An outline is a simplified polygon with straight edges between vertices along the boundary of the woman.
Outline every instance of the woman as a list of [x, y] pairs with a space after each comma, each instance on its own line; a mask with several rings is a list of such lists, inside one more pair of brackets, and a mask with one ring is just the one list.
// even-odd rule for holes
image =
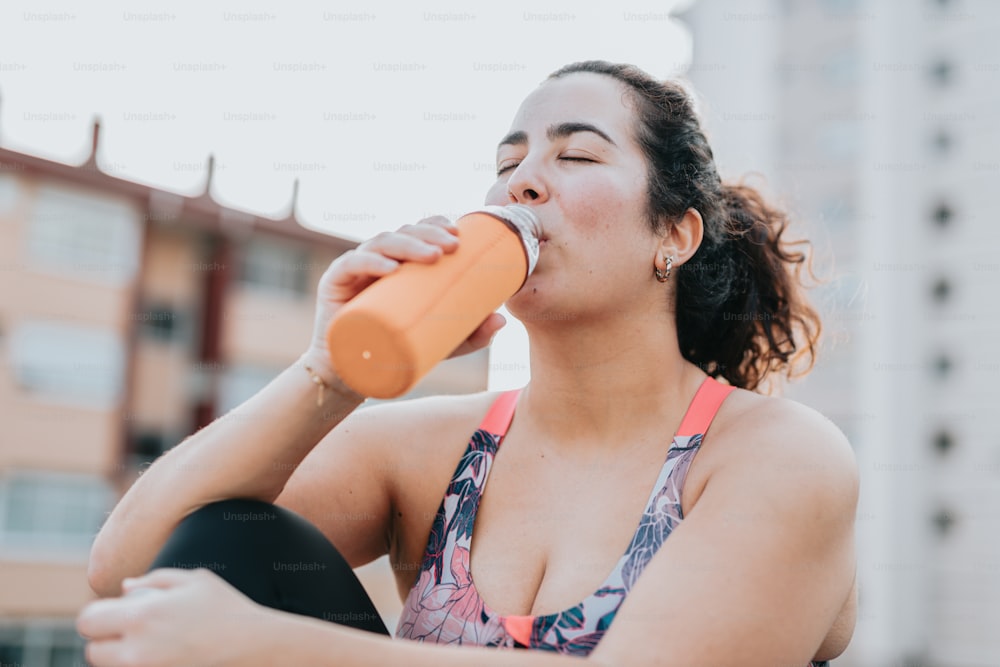
[[[332, 314], [363, 287], [407, 261], [432, 262], [458, 245], [454, 227], [440, 217], [377, 236], [334, 261], [320, 281], [314, 338], [302, 358], [244, 405], [197, 433], [156, 462], [121, 500], [93, 546], [90, 583], [104, 597], [121, 594], [124, 578], [167, 565], [125, 585], [126, 597], [91, 603], [77, 621], [94, 665], [557, 665], [580, 655], [599, 665], [804, 665], [838, 656], [850, 640], [855, 618], [853, 528], [859, 476], [850, 446], [830, 422], [802, 405], [753, 392], [769, 376], [814, 353], [819, 324], [796, 280], [805, 258], [781, 238], [786, 221], [747, 187], [722, 185], [689, 100], [676, 84], [660, 84], [633, 67], [585, 61], [558, 70], [525, 100], [497, 152], [498, 177], [487, 204], [522, 203], [536, 210], [545, 232], [538, 268], [506, 306], [529, 330], [532, 379], [523, 391], [420, 399], [353, 412], [363, 399], [345, 387], [329, 363], [323, 333]], [[396, 634], [419, 642], [389, 641], [380, 625], [348, 570], [388, 553], [405, 606]], [[257, 590], [258, 576], [234, 573], [257, 552], [290, 539], [317, 556], [270, 555], [270, 569], [285, 577], [278, 593]], [[320, 603], [290, 602], [323, 588], [326, 571], [297, 589], [290, 575], [337, 567], [327, 539], [343, 554], [343, 583], [316, 594]], [[504, 322], [492, 314], [455, 354], [483, 347]], [[321, 530], [321, 547], [292, 525], [301, 520], [287, 508]], [[242, 545], [236, 555], [197, 547], [226, 532], [214, 541]], [[338, 611], [316, 611], [340, 593], [354, 599]], [[251, 523], [283, 525], [265, 540]], [[511, 653], [484, 647], [526, 647], [540, 650]]]

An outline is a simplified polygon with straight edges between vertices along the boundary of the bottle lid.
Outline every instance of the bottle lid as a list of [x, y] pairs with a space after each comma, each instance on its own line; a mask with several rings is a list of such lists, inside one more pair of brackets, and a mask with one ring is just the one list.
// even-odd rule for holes
[[537, 263], [539, 254], [539, 238], [541, 234], [541, 223], [532, 209], [521, 204], [511, 204], [503, 206], [491, 205], [478, 209], [504, 221], [520, 235], [525, 251], [527, 259], [527, 276], [532, 273]]

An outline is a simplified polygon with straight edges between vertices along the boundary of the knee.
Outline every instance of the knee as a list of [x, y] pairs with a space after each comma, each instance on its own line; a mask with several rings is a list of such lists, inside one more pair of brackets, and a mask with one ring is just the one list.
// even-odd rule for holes
[[205, 505], [188, 515], [185, 520], [195, 518], [202, 520], [217, 520], [231, 522], [267, 521], [276, 519], [278, 507], [268, 502], [254, 499], [233, 498], [214, 502]]
[[235, 498], [214, 502], [204, 505], [187, 516], [180, 522], [175, 533], [189, 537], [195, 535], [201, 540], [226, 540], [234, 536], [250, 534], [262, 530], [273, 530], [280, 521], [280, 508], [272, 504], [260, 500]]
[[171, 534], [157, 556], [152, 567], [188, 567], [192, 564], [233, 558], [242, 554], [263, 552], [262, 546], [274, 541], [275, 537], [284, 531], [280, 515], [280, 508], [259, 500], [237, 498], [213, 502], [201, 507], [185, 517]]
[[210, 503], [193, 512], [182, 521], [179, 528], [215, 539], [225, 539], [233, 537], [258, 537], [265, 536], [270, 539], [295, 540], [300, 541], [309, 537], [320, 536], [319, 530], [304, 518], [290, 510], [264, 501], [253, 499], [234, 498]]

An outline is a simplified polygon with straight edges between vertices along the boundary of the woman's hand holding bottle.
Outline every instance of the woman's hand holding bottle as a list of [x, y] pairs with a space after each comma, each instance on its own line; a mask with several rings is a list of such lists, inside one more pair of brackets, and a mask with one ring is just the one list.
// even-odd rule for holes
[[[313, 335], [303, 359], [325, 379], [336, 375], [329, 354], [326, 335], [330, 322], [345, 304], [378, 279], [396, 271], [401, 264], [407, 262], [434, 264], [444, 255], [455, 251], [459, 243], [457, 226], [443, 216], [433, 216], [403, 227], [394, 232], [383, 232], [362, 243], [355, 249], [345, 252], [330, 264], [319, 281]], [[450, 356], [460, 356], [487, 346], [496, 332], [506, 323], [500, 313], [492, 313], [482, 323]]]

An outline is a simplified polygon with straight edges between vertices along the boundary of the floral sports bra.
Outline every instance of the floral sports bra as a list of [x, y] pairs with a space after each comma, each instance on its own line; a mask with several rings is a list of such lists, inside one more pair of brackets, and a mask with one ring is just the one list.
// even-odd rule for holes
[[[681, 492], [687, 471], [720, 405], [733, 388], [707, 377], [694, 397], [671, 444], [636, 531], [626, 551], [598, 589], [580, 603], [560, 612], [541, 616], [521, 615], [500, 615], [480, 598], [470, 574], [470, 554], [472, 533], [479, 504], [495, 455], [511, 422], [519, 393], [518, 389], [499, 395], [470, 441], [457, 467], [435, 517], [417, 580], [407, 596], [396, 631], [396, 637], [422, 641], [510, 648], [530, 648], [584, 656], [592, 651], [612, 623], [620, 605], [660, 546], [682, 519]], [[828, 663], [815, 662], [807, 667], [825, 667]]]

